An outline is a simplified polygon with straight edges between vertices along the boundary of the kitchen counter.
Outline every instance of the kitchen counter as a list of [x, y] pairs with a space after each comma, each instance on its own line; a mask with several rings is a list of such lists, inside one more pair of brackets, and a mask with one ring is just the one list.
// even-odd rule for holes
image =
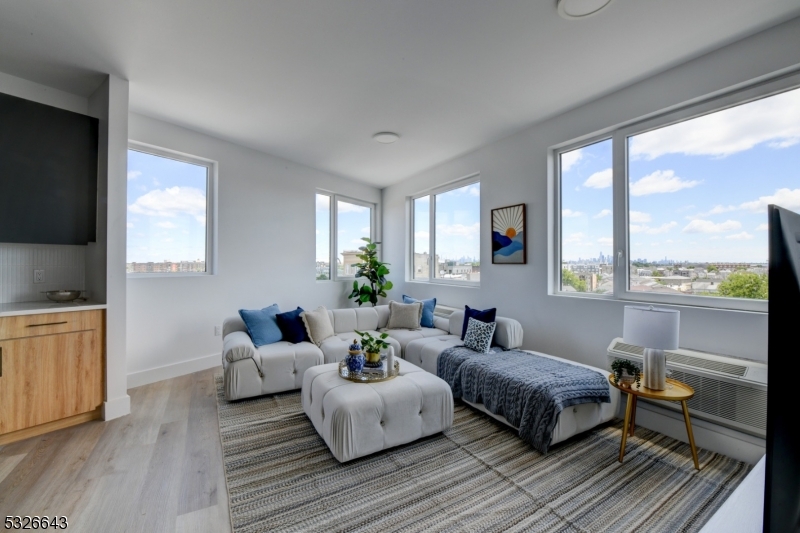
[[100, 309], [106, 309], [108, 305], [90, 300], [59, 303], [46, 300], [47, 301], [24, 302], [0, 304], [0, 317], [41, 314], [59, 312], [86, 311]]

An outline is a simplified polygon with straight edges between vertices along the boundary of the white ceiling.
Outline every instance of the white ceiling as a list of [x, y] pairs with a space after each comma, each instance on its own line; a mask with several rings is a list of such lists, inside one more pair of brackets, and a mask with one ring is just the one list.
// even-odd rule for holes
[[[108, 72], [130, 80], [130, 109], [327, 171], [382, 187], [522, 129], [534, 123], [748, 35], [800, 15], [800, 2], [793, 0], [615, 0], [605, 11], [584, 20], [566, 21], [557, 15], [555, 0], [126, 0], [0, 0], [0, 71], [85, 96], [91, 94]], [[370, 138], [378, 131], [397, 131], [402, 138], [393, 145], [378, 144]]]

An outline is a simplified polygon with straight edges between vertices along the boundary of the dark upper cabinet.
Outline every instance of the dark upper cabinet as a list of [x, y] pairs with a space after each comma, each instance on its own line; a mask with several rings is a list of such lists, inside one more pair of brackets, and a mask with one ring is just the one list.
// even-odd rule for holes
[[0, 243], [85, 244], [96, 241], [98, 152], [98, 119], [0, 93]]

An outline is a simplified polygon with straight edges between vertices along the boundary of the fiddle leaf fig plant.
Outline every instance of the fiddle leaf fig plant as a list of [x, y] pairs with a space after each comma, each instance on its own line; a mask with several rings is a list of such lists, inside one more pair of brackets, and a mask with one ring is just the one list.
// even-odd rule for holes
[[358, 279], [354, 281], [352, 292], [348, 295], [349, 300], [355, 298], [359, 306], [367, 302], [371, 303], [373, 307], [377, 305], [378, 297], [387, 297], [386, 291], [393, 289], [393, 283], [385, 278], [390, 272], [386, 264], [377, 259], [377, 246], [381, 242], [372, 242], [370, 238], [365, 237], [361, 239], [367, 244], [358, 248], [363, 253], [357, 256], [362, 262], [353, 265], [357, 270], [354, 278], [366, 278], [368, 283], [364, 283], [359, 287]]

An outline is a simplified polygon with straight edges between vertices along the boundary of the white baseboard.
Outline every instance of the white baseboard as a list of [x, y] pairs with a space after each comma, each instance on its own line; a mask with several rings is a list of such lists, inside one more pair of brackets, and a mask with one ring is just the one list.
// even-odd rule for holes
[[128, 374], [127, 377], [127, 388], [129, 389], [188, 374], [216, 367], [221, 365], [221, 359], [219, 353], [189, 360]]
[[102, 412], [103, 420], [107, 421], [127, 415], [131, 413], [130, 400], [130, 396], [126, 395], [103, 403]]
[[[765, 439], [751, 435], [710, 422], [692, 417], [692, 423], [693, 433], [698, 447], [719, 453], [740, 461], [755, 464], [764, 456], [766, 447]], [[685, 425], [682, 414], [647, 402], [642, 401], [637, 404], [636, 424], [684, 442], [688, 442]], [[620, 403], [619, 417], [624, 418], [625, 403], [624, 399]]]

